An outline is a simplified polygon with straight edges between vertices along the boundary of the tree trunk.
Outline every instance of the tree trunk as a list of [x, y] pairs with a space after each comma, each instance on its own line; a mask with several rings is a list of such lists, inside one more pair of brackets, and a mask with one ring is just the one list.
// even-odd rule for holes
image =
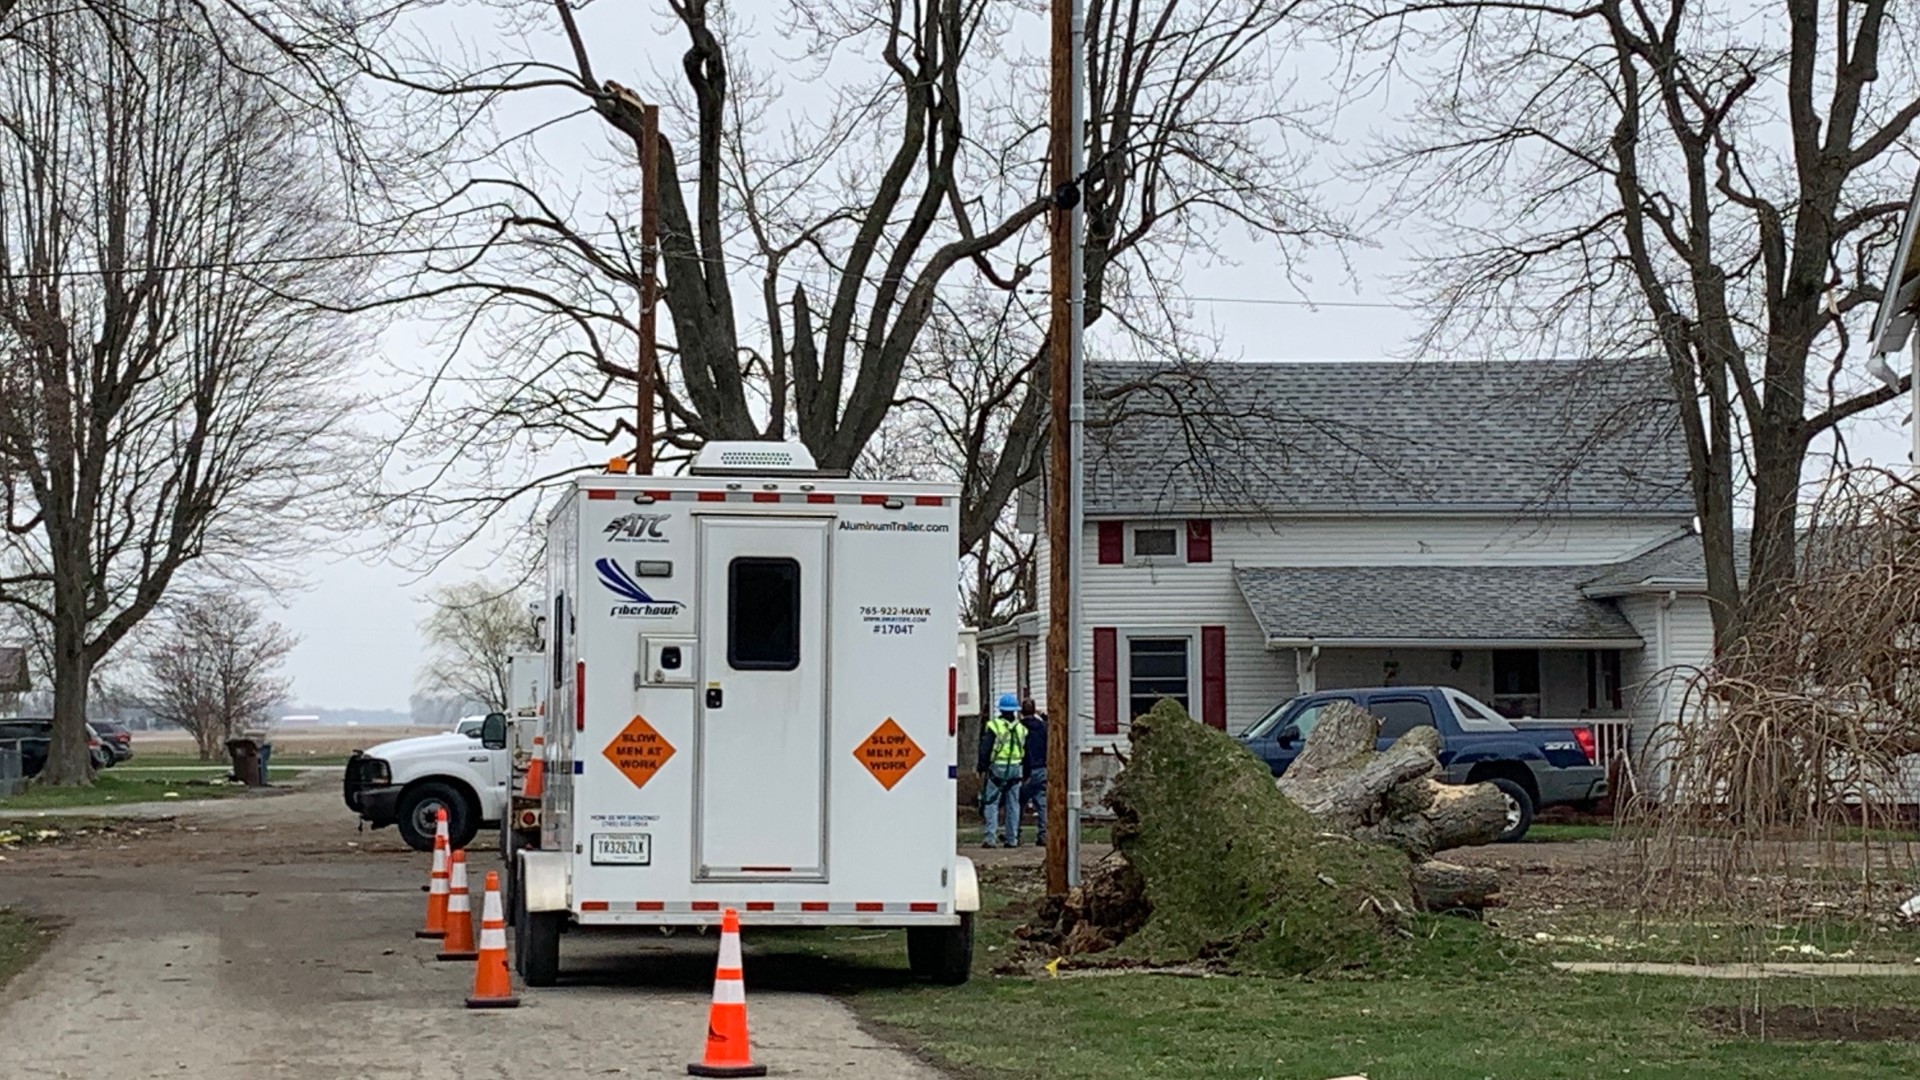
[[56, 621], [54, 637], [54, 700], [52, 732], [47, 762], [40, 778], [47, 785], [82, 786], [91, 784], [93, 777], [86, 722], [86, 705], [92, 665], [86, 653], [83, 627], [73, 625], [74, 620], [62, 611]]
[[1506, 828], [1506, 800], [1492, 784], [1448, 785], [1428, 777], [1399, 786], [1387, 796], [1385, 814], [1375, 826], [1354, 832], [1357, 837], [1394, 846], [1417, 860], [1450, 849], [1492, 843]]
[[1415, 899], [1422, 909], [1432, 912], [1470, 911], [1476, 913], [1502, 904], [1497, 873], [1487, 868], [1467, 867], [1436, 860], [1431, 860], [1416, 865], [1411, 873]]
[[1488, 784], [1460, 786], [1438, 783], [1440, 739], [1436, 729], [1425, 727], [1411, 730], [1383, 752], [1376, 752], [1380, 721], [1354, 705], [1336, 704], [1327, 708], [1296, 759], [1276, 783], [1283, 794], [1329, 826], [1363, 839], [1396, 847], [1418, 861], [1445, 849], [1491, 843], [1505, 828], [1505, 803], [1497, 789]]

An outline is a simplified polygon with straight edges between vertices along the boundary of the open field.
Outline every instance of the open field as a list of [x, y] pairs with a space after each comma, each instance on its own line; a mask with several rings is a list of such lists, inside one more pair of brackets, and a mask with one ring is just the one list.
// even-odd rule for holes
[[[269, 738], [274, 747], [273, 764], [292, 763], [298, 758], [321, 758], [341, 762], [353, 749], [362, 749], [383, 741], [420, 735], [443, 733], [446, 729], [399, 727], [316, 727], [282, 727], [271, 732]], [[133, 741], [136, 756], [132, 763], [141, 763], [144, 758], [154, 757], [170, 763], [199, 763], [193, 737], [183, 730], [135, 731]]]

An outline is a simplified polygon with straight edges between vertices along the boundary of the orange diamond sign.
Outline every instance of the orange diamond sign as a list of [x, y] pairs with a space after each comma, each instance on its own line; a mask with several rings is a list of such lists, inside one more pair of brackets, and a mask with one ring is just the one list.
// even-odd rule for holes
[[637, 788], [643, 788], [675, 753], [675, 748], [640, 715], [636, 715], [605, 749], [602, 754], [617, 767]]
[[883, 787], [890, 790], [927, 755], [890, 716], [861, 744], [854, 750], [854, 755]]

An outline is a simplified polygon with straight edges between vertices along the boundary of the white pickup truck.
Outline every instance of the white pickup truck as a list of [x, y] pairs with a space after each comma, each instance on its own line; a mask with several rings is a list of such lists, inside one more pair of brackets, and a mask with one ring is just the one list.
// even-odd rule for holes
[[506, 806], [511, 767], [508, 751], [486, 748], [481, 736], [484, 728], [496, 722], [504, 732], [505, 715], [463, 718], [453, 732], [396, 740], [353, 752], [344, 769], [343, 786], [346, 805], [375, 828], [395, 824], [406, 843], [422, 852], [432, 850], [437, 810], [447, 810], [450, 841], [456, 847], [466, 847], [483, 827], [497, 826]]

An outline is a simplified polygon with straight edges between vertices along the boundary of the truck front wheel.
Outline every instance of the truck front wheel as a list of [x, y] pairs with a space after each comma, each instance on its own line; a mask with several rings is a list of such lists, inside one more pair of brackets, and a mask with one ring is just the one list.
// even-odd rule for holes
[[428, 781], [410, 787], [403, 793], [396, 806], [397, 826], [402, 838], [417, 851], [432, 852], [436, 827], [436, 811], [446, 809], [450, 844], [460, 850], [471, 844], [479, 829], [478, 815], [468, 799], [458, 788], [442, 782]]
[[515, 949], [519, 973], [527, 986], [537, 988], [551, 987], [557, 982], [561, 931], [566, 912], [529, 912], [522, 908], [515, 931]]
[[1496, 777], [1490, 781], [1504, 796], [1507, 806], [1506, 829], [1494, 841], [1502, 844], [1516, 842], [1523, 838], [1529, 830], [1535, 810], [1532, 797], [1524, 786], [1513, 780], [1502, 777]]
[[942, 985], [960, 985], [968, 981], [971, 972], [973, 951], [973, 913], [961, 913], [959, 925], [944, 927], [917, 927], [907, 929], [909, 969], [916, 975]]

